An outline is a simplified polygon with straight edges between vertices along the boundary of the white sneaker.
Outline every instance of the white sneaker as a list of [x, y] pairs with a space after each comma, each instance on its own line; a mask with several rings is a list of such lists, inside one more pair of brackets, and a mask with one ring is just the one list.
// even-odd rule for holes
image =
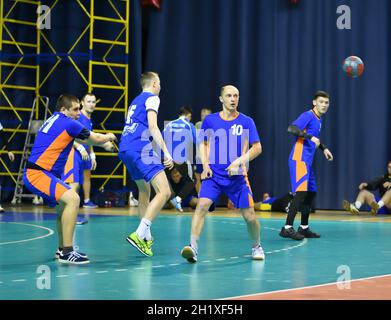
[[4, 208], [0, 205], [0, 213], [5, 212]]
[[170, 201], [172, 205], [176, 208], [177, 211], [182, 212], [183, 212], [183, 209], [181, 205], [181, 198], [177, 196], [177, 197], [174, 198]]
[[343, 200], [342, 206], [344, 209], [345, 210], [352, 213], [353, 214], [359, 214], [359, 211], [354, 204], [349, 203], [347, 200]]
[[261, 245], [256, 246], [258, 247], [252, 248], [252, 259], [255, 260], [263, 260], [265, 259], [265, 255], [262, 247], [261, 246]]
[[130, 192], [129, 197], [129, 206], [132, 207], [137, 207], [138, 205], [138, 200], [134, 198], [133, 194], [131, 193], [133, 192]]
[[188, 262], [192, 263], [196, 263], [197, 261], [197, 251], [190, 245], [184, 247], [181, 252], [181, 256], [187, 260]]

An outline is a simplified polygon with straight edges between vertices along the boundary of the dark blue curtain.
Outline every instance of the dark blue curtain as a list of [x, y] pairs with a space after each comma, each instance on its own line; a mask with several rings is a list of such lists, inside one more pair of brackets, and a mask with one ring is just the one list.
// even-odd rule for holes
[[[254, 118], [260, 134], [264, 150], [262, 155], [253, 162], [250, 168], [250, 177], [256, 201], [265, 190], [276, 196], [290, 191], [288, 164], [288, 157], [294, 139], [286, 133], [287, 126], [301, 113], [311, 108], [313, 93], [320, 88], [331, 94], [331, 106], [325, 117], [320, 140], [327, 145], [334, 154], [335, 161], [329, 164], [318, 150], [316, 165], [318, 188], [317, 208], [339, 208], [341, 200], [346, 197], [353, 200], [360, 182], [385, 172], [387, 161], [391, 159], [390, 136], [389, 74], [390, 0], [300, 0], [299, 5], [293, 5], [287, 0], [165, 0], [160, 11], [151, 11], [149, 18], [149, 32], [145, 68], [160, 72], [162, 83], [160, 118], [164, 120], [173, 119], [181, 105], [191, 105], [198, 115], [202, 106], [210, 106], [217, 112], [221, 107], [218, 99], [220, 86], [231, 83], [240, 89], [240, 111]], [[355, 79], [347, 77], [341, 69], [343, 59], [351, 55], [358, 55], [364, 60], [366, 68], [363, 76]], [[336, 23], [338, 17], [337, 10], [338, 5], [347, 5], [351, 8], [352, 30], [338, 30]]]

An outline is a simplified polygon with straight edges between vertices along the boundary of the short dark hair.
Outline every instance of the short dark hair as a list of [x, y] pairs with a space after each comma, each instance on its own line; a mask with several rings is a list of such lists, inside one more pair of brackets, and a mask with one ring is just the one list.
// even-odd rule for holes
[[206, 110], [210, 112], [211, 113], [212, 113], [212, 109], [209, 107], [204, 107], [201, 109], [201, 113], [203, 110]]
[[159, 77], [158, 73], [150, 71], [146, 72], [145, 72], [141, 75], [140, 82], [142, 88], [143, 88], [149, 85], [151, 80], [153, 80], [155, 78], [159, 78]]
[[317, 100], [320, 96], [321, 97], [325, 98], [330, 99], [330, 95], [327, 92], [319, 90], [320, 91], [317, 91], [314, 95], [313, 100]]
[[79, 99], [75, 96], [70, 94], [61, 94], [57, 100], [56, 105], [56, 111], [60, 111], [62, 107], [63, 107], [68, 110], [72, 107], [72, 103], [76, 102], [77, 103], [79, 104], [80, 103]]
[[92, 96], [96, 97], [97, 96], [93, 93], [89, 92], [85, 94], [82, 96], [82, 97], [80, 101], [84, 101], [84, 99], [88, 96]]
[[193, 111], [191, 107], [187, 106], [184, 106], [180, 108], [179, 112], [179, 116], [187, 115], [189, 114], [193, 114]]

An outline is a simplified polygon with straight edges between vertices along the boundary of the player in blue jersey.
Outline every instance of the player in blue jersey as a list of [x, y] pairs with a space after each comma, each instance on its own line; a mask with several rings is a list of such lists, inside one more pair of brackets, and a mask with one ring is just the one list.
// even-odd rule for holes
[[[119, 146], [119, 157], [126, 167], [137, 186], [139, 191], [139, 216], [141, 220], [137, 230], [127, 237], [127, 241], [137, 249], [145, 256], [153, 256], [152, 250], [153, 238], [150, 230], [152, 223], [171, 195], [170, 187], [164, 169], [166, 167], [170, 169], [174, 166], [173, 160], [165, 144], [157, 123], [157, 117], [160, 104], [159, 94], [161, 89], [159, 75], [154, 72], [146, 72], [141, 75], [141, 81], [142, 92], [134, 99], [129, 107], [125, 124]], [[150, 195], [151, 189], [150, 184], [154, 189], [156, 194], [150, 202]], [[162, 151], [164, 159], [162, 164], [160, 155]]]
[[[317, 192], [314, 170], [312, 166], [315, 153], [317, 148], [321, 149], [328, 161], [333, 161], [333, 156], [330, 151], [324, 144], [320, 143], [320, 134], [322, 121], [321, 117], [328, 111], [330, 99], [329, 94], [323, 91], [317, 91], [313, 98], [313, 108], [301, 114], [288, 128], [288, 132], [295, 136], [295, 142], [289, 157], [289, 165], [292, 191], [294, 197], [290, 205], [285, 225], [279, 233], [281, 237], [290, 238], [297, 240], [302, 240], [305, 238], [319, 238], [320, 235], [311, 231], [308, 225], [310, 212]], [[299, 210], [301, 213], [301, 224], [296, 233], [293, 227], [295, 216]]]
[[256, 260], [262, 260], [266, 257], [260, 244], [260, 225], [254, 210], [253, 195], [247, 178], [248, 162], [261, 154], [262, 148], [257, 130], [253, 120], [249, 117], [237, 111], [239, 100], [239, 90], [230, 84], [221, 88], [219, 100], [222, 104], [222, 111], [207, 116], [204, 120], [200, 134], [202, 141], [200, 148], [200, 154], [203, 166], [203, 171], [201, 177], [202, 181], [198, 204], [192, 219], [190, 245], [184, 247], [181, 252], [182, 257], [191, 263], [197, 262], [198, 252], [198, 243], [204, 224], [205, 217], [211, 204], [217, 200], [223, 191], [240, 211], [247, 224], [247, 228], [252, 241], [252, 258]]
[[[179, 118], [167, 123], [162, 133], [165, 142], [169, 152], [172, 156], [175, 163], [175, 166], [181, 174], [183, 179], [189, 183], [192, 183], [193, 177], [193, 166], [195, 154], [196, 140], [196, 130], [193, 124], [190, 122], [192, 117], [192, 108], [185, 106], [180, 108], [179, 114]], [[183, 213], [182, 202], [187, 196], [188, 191], [184, 190], [177, 193], [174, 192], [174, 196], [171, 200], [172, 205], [179, 211]]]
[[73, 249], [74, 230], [77, 214], [79, 209], [80, 199], [78, 194], [60, 178], [67, 160], [75, 139], [79, 139], [79, 143], [83, 143], [98, 145], [102, 145], [110, 141], [115, 141], [116, 137], [111, 133], [104, 135], [87, 130], [80, 122], [76, 121], [80, 115], [80, 101], [75, 97], [68, 94], [63, 94], [58, 99], [56, 105], [56, 111], [41, 127], [35, 139], [26, 167], [23, 177], [24, 184], [31, 192], [44, 198], [49, 206], [53, 207], [56, 206], [56, 211], [58, 215], [57, 222], [57, 226], [59, 241], [59, 248], [56, 253], [59, 262], [70, 264], [82, 264], [89, 263], [88, 256]]
[[[96, 157], [92, 146], [87, 144], [82, 144], [75, 141], [65, 166], [63, 176], [60, 178], [72, 187], [77, 193], [81, 184], [83, 186], [84, 196], [83, 208], [96, 208], [97, 206], [90, 200], [91, 178], [91, 170], [96, 170]], [[85, 128], [91, 131], [92, 127], [91, 116], [95, 109], [96, 105], [96, 99], [95, 95], [91, 93], [86, 93], [81, 100], [82, 108], [78, 120]], [[102, 146], [106, 151], [114, 151], [114, 146], [112, 142], [108, 142]], [[77, 224], [80, 225], [87, 223], [89, 221], [77, 216]]]

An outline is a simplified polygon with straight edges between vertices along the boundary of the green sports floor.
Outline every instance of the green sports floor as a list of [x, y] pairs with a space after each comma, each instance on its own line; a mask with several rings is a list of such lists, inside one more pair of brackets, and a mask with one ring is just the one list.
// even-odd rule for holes
[[77, 266], [60, 264], [53, 259], [57, 244], [55, 215], [23, 207], [0, 215], [0, 300], [46, 299], [66, 300], [95, 299], [166, 300], [223, 299], [333, 283], [339, 281], [341, 276], [350, 276], [352, 280], [361, 279], [390, 274], [391, 258], [391, 218], [386, 216], [372, 217], [368, 214], [354, 217], [346, 213], [327, 212], [320, 214], [316, 213], [311, 218], [311, 228], [323, 236], [319, 239], [309, 239], [299, 242], [279, 237], [278, 233], [284, 222], [284, 214], [259, 214], [262, 234], [262, 245], [266, 253], [265, 262], [251, 260], [251, 248], [245, 224], [239, 214], [220, 211], [207, 217], [199, 249], [199, 263], [190, 265], [180, 255], [181, 248], [188, 244], [191, 219], [191, 214], [162, 213], [151, 227], [155, 240], [153, 258], [144, 257], [125, 240], [126, 236], [137, 227], [139, 218], [125, 210], [122, 215], [108, 209], [99, 215], [96, 211], [90, 215], [88, 224], [76, 227], [75, 244], [90, 257], [91, 264]]

